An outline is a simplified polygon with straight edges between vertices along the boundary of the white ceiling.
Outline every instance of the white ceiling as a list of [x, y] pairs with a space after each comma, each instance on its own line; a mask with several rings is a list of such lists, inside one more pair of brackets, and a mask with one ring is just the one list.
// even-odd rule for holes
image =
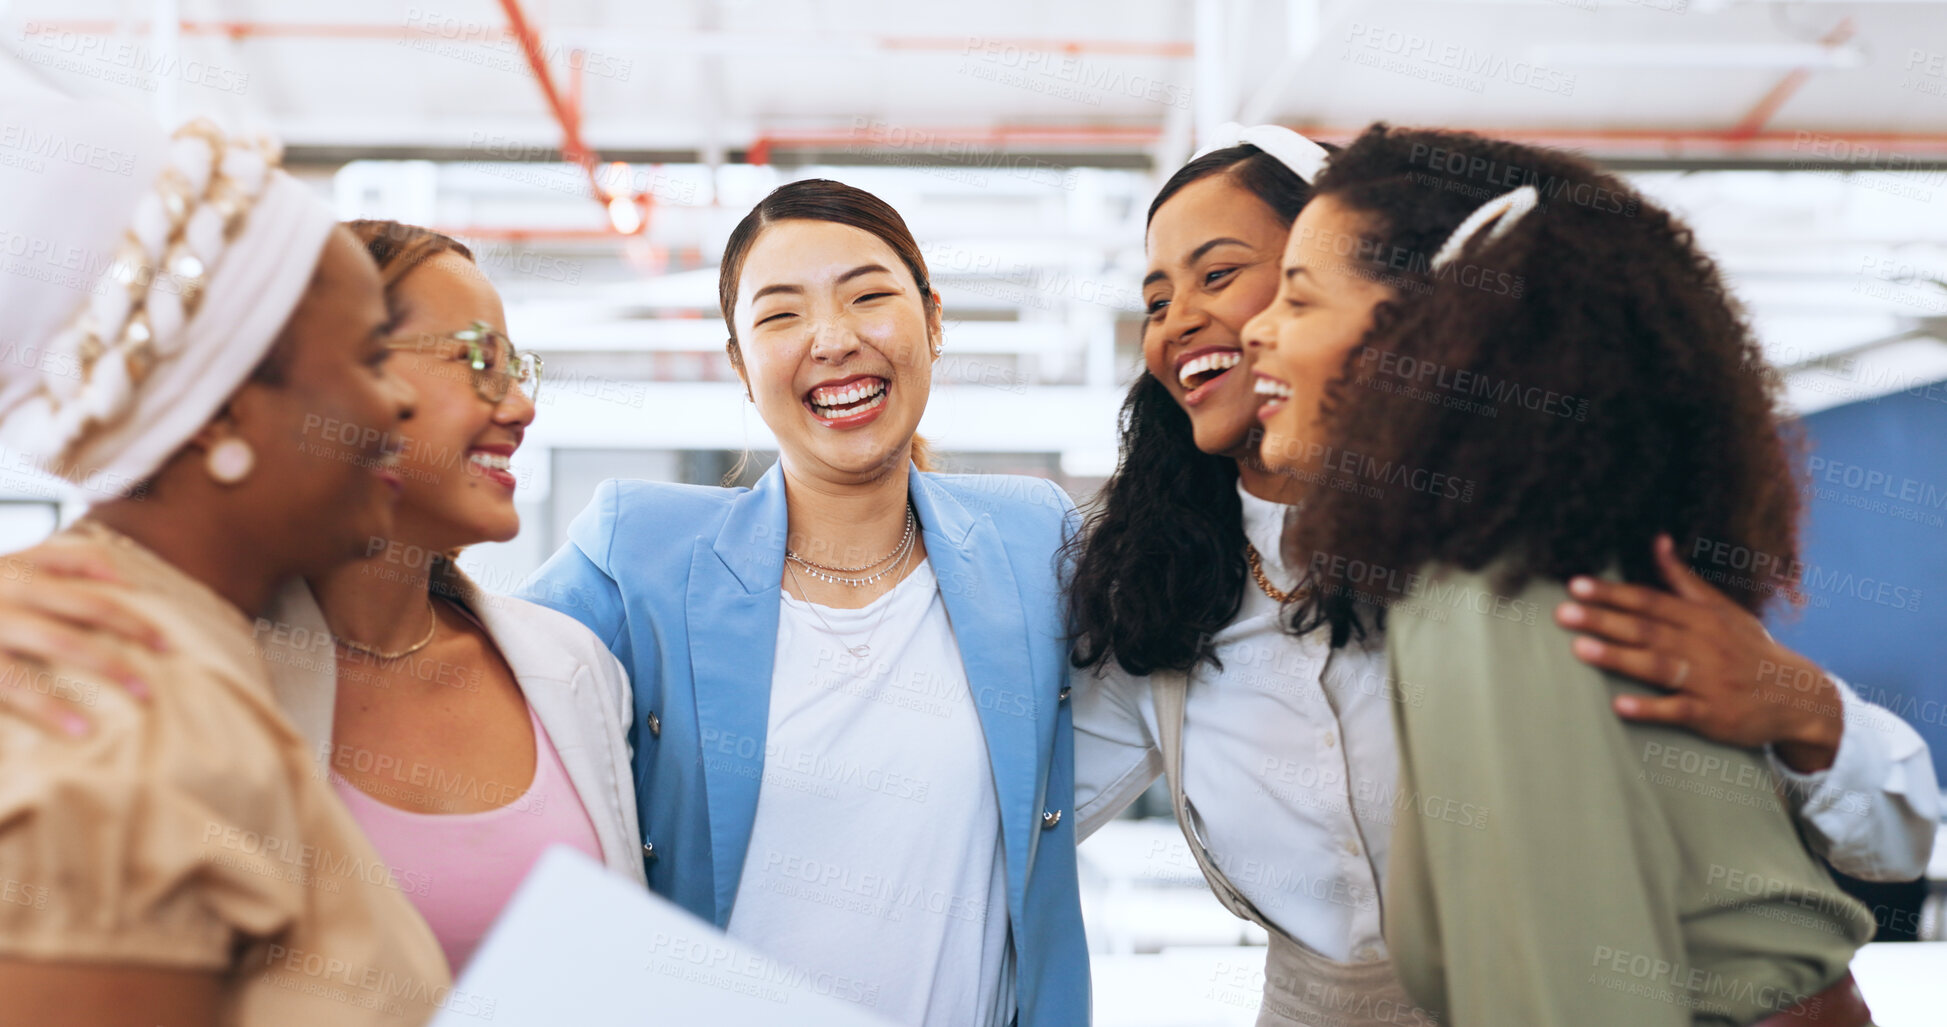
[[[1140, 215], [1157, 183], [1213, 125], [1243, 114], [1339, 139], [1374, 119], [1475, 129], [1584, 149], [1636, 172], [1644, 188], [1690, 218], [1751, 309], [1773, 361], [1791, 369], [1792, 401], [1805, 410], [1947, 377], [1947, 346], [1937, 340], [1947, 301], [1947, 117], [1947, 3], [1520, 0], [1307, 3], [1278, 0], [991, 0], [985, 4], [811, 0], [522, 0], [560, 89], [578, 92], [584, 138], [597, 150], [638, 161], [615, 178], [652, 199], [646, 233], [623, 239], [577, 169], [554, 163], [563, 136], [496, 0], [13, 0], [0, 3], [0, 90], [50, 87], [147, 105], [168, 121], [200, 112], [275, 131], [344, 212], [415, 220], [466, 234], [508, 296], [514, 331], [574, 385], [546, 415], [558, 445], [763, 446], [762, 425], [744, 416], [720, 356], [714, 266], [724, 236], [753, 201], [788, 177], [826, 173], [878, 191], [906, 214], [935, 266], [961, 361], [929, 413], [927, 429], [960, 449], [1059, 451], [1077, 472], [1099, 472], [1112, 454], [1117, 384], [1131, 372], [1132, 306], [1142, 263]], [[607, 382], [626, 384], [624, 405], [595, 403]], [[176, 40], [150, 28], [180, 22]]]

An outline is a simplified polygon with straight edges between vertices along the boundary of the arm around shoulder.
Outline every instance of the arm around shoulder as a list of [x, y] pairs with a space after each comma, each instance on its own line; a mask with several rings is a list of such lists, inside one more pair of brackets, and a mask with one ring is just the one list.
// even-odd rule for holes
[[573, 617], [597, 635], [614, 655], [626, 664], [633, 657], [629, 650], [629, 635], [619, 586], [608, 567], [619, 507], [619, 481], [609, 480], [600, 485], [594, 497], [569, 527], [569, 540], [524, 582], [517, 593], [518, 597]]

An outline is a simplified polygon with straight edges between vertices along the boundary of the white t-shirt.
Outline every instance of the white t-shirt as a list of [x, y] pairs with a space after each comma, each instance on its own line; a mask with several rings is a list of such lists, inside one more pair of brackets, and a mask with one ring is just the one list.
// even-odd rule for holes
[[[986, 742], [931, 563], [923, 562], [890, 592], [860, 610], [833, 609], [782, 595], [763, 773], [752, 836], [727, 932], [733, 937], [809, 972], [817, 989], [869, 1008], [895, 1023], [936, 1027], [1006, 1024], [1014, 1014], [1014, 980], [999, 809]], [[862, 643], [871, 649], [861, 660], [846, 651]]]

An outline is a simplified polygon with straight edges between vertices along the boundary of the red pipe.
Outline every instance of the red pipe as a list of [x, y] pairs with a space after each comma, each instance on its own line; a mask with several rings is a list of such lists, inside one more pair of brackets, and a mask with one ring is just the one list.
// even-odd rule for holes
[[501, 0], [501, 6], [507, 15], [511, 33], [519, 42], [532, 72], [552, 113], [562, 130], [562, 153], [565, 160], [578, 164], [587, 176], [593, 198], [604, 207], [604, 214], [618, 233], [621, 229], [609, 214], [609, 204], [623, 198], [636, 207], [640, 216], [638, 224], [630, 234], [646, 234], [652, 197], [646, 194], [610, 194], [602, 185], [598, 175], [599, 155], [587, 145], [581, 134], [581, 82], [572, 57], [570, 61], [570, 95], [564, 98], [554, 84], [538, 34], [529, 22], [518, 0]]
[[518, 0], [499, 0], [508, 18], [510, 31], [519, 43], [548, 105], [563, 132], [562, 152], [565, 159], [583, 166], [589, 172], [590, 184], [599, 200], [601, 193], [593, 173], [594, 159], [581, 137], [578, 111], [571, 110], [554, 85], [538, 35], [529, 24]]
[[[1735, 138], [1747, 138], [1758, 133], [1809, 78], [1812, 69], [1798, 68], [1791, 71], [1773, 87], [1730, 132]], [[1845, 17], [1819, 42], [1829, 49], [1839, 47], [1853, 36], [1853, 23], [1851, 17]]]

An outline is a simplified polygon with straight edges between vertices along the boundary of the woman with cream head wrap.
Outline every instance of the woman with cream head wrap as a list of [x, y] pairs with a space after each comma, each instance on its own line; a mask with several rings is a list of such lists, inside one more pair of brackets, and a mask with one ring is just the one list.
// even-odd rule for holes
[[11, 466], [40, 466], [86, 491], [89, 513], [60, 536], [60, 549], [124, 582], [118, 601], [160, 629], [159, 651], [133, 656], [140, 677], [161, 686], [146, 704], [97, 679], [64, 682], [95, 697], [93, 737], [72, 744], [45, 744], [36, 727], [0, 706], [0, 995], [23, 1022], [81, 1025], [133, 1022], [249, 1024], [416, 1024], [457, 997], [434, 939], [323, 781], [304, 743], [277, 711], [253, 644], [251, 620], [284, 581], [352, 559], [389, 530], [397, 480], [390, 468], [413, 391], [386, 368], [389, 322], [375, 265], [322, 201], [278, 169], [275, 145], [231, 137], [200, 121], [167, 136], [127, 111], [62, 99], [0, 100], [0, 131], [50, 141], [49, 154], [109, 153], [117, 159], [26, 162], [0, 168], [0, 233], [10, 258], [0, 282], [7, 359], [0, 360], [0, 440]]

